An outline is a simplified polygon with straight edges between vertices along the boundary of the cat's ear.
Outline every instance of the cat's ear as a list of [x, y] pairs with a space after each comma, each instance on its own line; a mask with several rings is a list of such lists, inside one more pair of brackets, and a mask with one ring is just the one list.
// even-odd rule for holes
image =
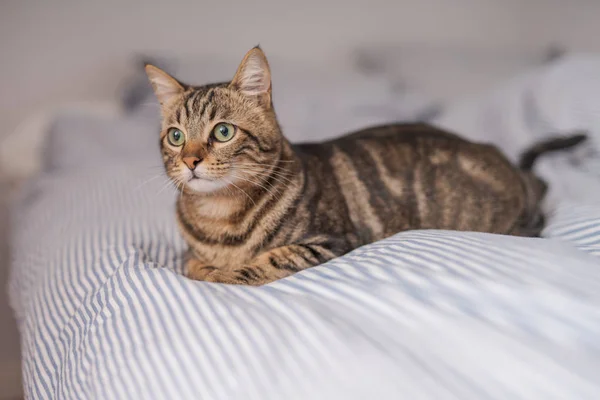
[[247, 96], [257, 98], [263, 106], [269, 108], [271, 104], [271, 74], [267, 59], [261, 48], [257, 46], [246, 53], [234, 77], [231, 82], [230, 86]]
[[163, 106], [168, 103], [177, 96], [183, 93], [185, 89], [181, 83], [162, 70], [152, 65], [148, 64], [145, 67], [146, 73], [154, 90], [154, 92], [161, 106]]

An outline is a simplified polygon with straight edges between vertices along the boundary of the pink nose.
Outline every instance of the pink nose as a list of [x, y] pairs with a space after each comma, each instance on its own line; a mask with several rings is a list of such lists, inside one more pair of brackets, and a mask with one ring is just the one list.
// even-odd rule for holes
[[201, 160], [200, 158], [193, 156], [191, 157], [185, 157], [183, 158], [183, 162], [187, 165], [190, 170], [194, 170], [197, 165]]

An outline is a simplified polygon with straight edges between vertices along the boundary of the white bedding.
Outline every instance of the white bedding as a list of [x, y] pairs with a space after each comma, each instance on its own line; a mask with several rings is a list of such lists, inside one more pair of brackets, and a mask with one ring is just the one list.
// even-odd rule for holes
[[406, 232], [362, 248], [325, 264], [261, 288], [239, 287], [191, 281], [181, 275], [181, 256], [185, 246], [177, 231], [172, 210], [175, 193], [162, 189], [164, 181], [148, 176], [148, 166], [160, 164], [155, 137], [128, 137], [128, 133], [154, 131], [156, 120], [143, 113], [117, 121], [83, 120], [70, 123], [80, 135], [66, 134], [66, 125], [55, 124], [45, 171], [27, 186], [15, 208], [12, 272], [10, 294], [22, 335], [24, 388], [29, 399], [399, 399], [600, 399], [600, 189], [600, 159], [596, 151], [600, 146], [600, 58], [573, 58], [523, 77], [488, 96], [449, 108], [437, 122], [472, 137], [496, 142], [512, 157], [541, 135], [580, 127], [590, 131], [592, 140], [576, 160], [563, 154], [541, 162], [539, 170], [550, 182], [555, 206], [542, 240], [483, 234], [434, 231]]

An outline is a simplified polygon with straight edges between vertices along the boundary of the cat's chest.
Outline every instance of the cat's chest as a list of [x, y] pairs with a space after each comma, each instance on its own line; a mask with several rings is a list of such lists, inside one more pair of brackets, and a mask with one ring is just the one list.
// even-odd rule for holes
[[180, 230], [185, 240], [193, 252], [195, 257], [204, 264], [224, 269], [231, 268], [237, 268], [248, 263], [255, 257], [256, 249], [260, 245], [256, 240], [256, 232], [249, 227], [241, 226], [237, 226], [215, 220], [198, 218], [192, 221], [188, 219], [184, 220], [178, 219]]

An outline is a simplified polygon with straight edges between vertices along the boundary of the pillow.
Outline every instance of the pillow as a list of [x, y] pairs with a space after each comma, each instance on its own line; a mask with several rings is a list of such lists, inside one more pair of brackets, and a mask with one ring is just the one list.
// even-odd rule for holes
[[525, 50], [513, 48], [485, 48], [451, 45], [379, 45], [359, 48], [355, 53], [354, 66], [356, 70], [375, 77], [381, 77], [406, 90], [417, 90], [430, 98], [440, 101], [446, 101], [481, 93], [495, 86], [500, 82], [538, 65], [561, 57], [563, 51], [557, 47], [535, 50]]

